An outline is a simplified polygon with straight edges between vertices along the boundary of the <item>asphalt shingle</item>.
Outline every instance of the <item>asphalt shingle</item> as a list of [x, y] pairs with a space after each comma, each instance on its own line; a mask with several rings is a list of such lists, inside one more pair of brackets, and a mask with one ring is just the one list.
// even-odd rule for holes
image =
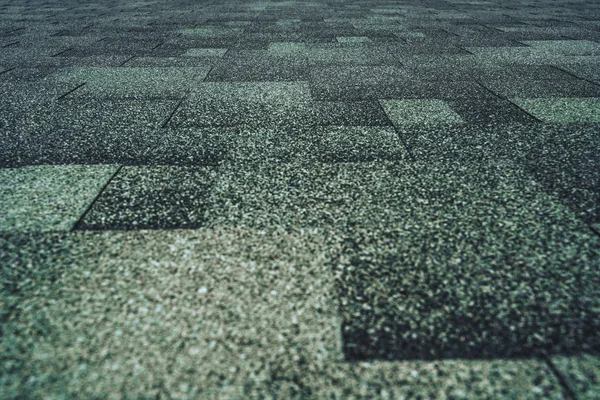
[[594, 1], [560, 2], [503, 1], [397, 2], [366, 0], [162, 2], [146, 1], [49, 2], [0, 0], [0, 281], [0, 398], [19, 398], [309, 398], [504, 398], [531, 399], [596, 398], [598, 389], [600, 250], [600, 74], [600, 10]]
[[209, 68], [179, 67], [175, 68], [165, 67], [122, 67], [120, 68], [74, 68], [61, 73], [55, 78], [61, 81], [71, 82], [85, 85], [68, 95], [69, 97], [102, 98], [181, 98], [192, 88], [191, 83], [202, 81], [208, 73]]
[[158, 131], [178, 105], [174, 100], [65, 99], [57, 102], [45, 103], [36, 107], [29, 106], [19, 110], [14, 121], [10, 122], [9, 127], [5, 132], [8, 144], [13, 150], [2, 155], [2, 164], [8, 166], [51, 164], [101, 164], [106, 163], [141, 164], [156, 157], [158, 141], [161, 135]]
[[20, 232], [35, 231], [39, 232], [52, 231], [66, 231], [70, 230], [111, 177], [117, 170], [117, 166], [31, 166], [18, 168], [6, 168], [0, 169], [0, 231]]
[[600, 361], [597, 356], [585, 355], [571, 357], [559, 356], [552, 357], [552, 361], [556, 367], [566, 378], [569, 385], [578, 399], [592, 399], [597, 398], [600, 394], [600, 378], [597, 373], [600, 369]]
[[170, 125], [176, 127], [202, 127], [232, 126], [241, 124], [264, 125], [271, 125], [300, 124], [308, 122], [313, 118], [313, 109], [308, 84], [302, 81], [292, 82], [207, 82], [195, 85], [189, 96], [179, 108], [170, 121]]
[[88, 230], [166, 229], [198, 228], [202, 226], [205, 203], [210, 193], [211, 187], [216, 177], [216, 167], [199, 167], [159, 166], [161, 167], [123, 167], [111, 181], [77, 226], [77, 229]]

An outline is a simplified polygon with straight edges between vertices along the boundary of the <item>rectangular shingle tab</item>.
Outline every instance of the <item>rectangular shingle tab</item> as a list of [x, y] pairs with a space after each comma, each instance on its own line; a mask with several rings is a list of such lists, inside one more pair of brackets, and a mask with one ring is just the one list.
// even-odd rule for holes
[[314, 109], [311, 98], [308, 83], [300, 81], [290, 82], [207, 82], [195, 85], [188, 98], [184, 101], [171, 120], [170, 125], [178, 127], [203, 126], [231, 126], [245, 124], [259, 125], [264, 124], [289, 124], [302, 123], [312, 119]]
[[451, 124], [460, 124], [465, 122], [444, 100], [427, 100], [419, 99], [417, 100], [382, 100], [381, 103], [389, 118], [396, 126], [411, 125], [428, 125]]
[[524, 98], [520, 98], [512, 99], [513, 102], [526, 111], [539, 119], [549, 123], [575, 123], [600, 122], [600, 98], [558, 98], [536, 98], [532, 99]]
[[[532, 357], [539, 351], [580, 351], [598, 346], [598, 336], [588, 329], [595, 326], [592, 301], [586, 311], [578, 312], [581, 297], [593, 298], [599, 275], [596, 269], [586, 267], [588, 260], [598, 258], [598, 239], [589, 233], [569, 210], [549, 196], [515, 165], [504, 163], [488, 165], [483, 161], [469, 167], [465, 160], [439, 157], [439, 161], [430, 161], [415, 171], [397, 172], [388, 189], [396, 200], [386, 202], [388, 213], [376, 219], [383, 222], [384, 216], [395, 222], [379, 230], [367, 227], [348, 234], [346, 250], [341, 250], [340, 285], [343, 291], [342, 299], [343, 331], [346, 357], [355, 360], [378, 358], [389, 359], [478, 357]], [[540, 237], [545, 246], [537, 244]], [[538, 239], [532, 241], [532, 231]]]
[[105, 98], [183, 98], [195, 82], [200, 82], [208, 75], [209, 68], [205, 67], [196, 68], [192, 67], [179, 67], [175, 68], [163, 67], [123, 67], [119, 68], [75, 68], [61, 72], [56, 79], [85, 85], [71, 94], [70, 97]]
[[162, 167], [124, 167], [120, 171], [96, 200], [77, 228], [85, 230], [157, 229], [198, 228], [203, 224], [204, 204], [210, 193], [211, 187], [216, 175], [216, 167], [190, 167], [164, 166]]
[[66, 231], [70, 230], [116, 170], [117, 166], [35, 166], [28, 167], [0, 169], [0, 231], [11, 232], [36, 231]]

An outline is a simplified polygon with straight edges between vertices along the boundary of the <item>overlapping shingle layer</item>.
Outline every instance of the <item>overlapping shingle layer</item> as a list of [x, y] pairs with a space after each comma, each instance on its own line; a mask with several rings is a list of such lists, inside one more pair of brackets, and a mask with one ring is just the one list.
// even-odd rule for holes
[[592, 1], [321, 1], [115, 1], [42, 3], [0, 0], [0, 320], [0, 397], [5, 398], [548, 398], [596, 399], [600, 393], [600, 6]]

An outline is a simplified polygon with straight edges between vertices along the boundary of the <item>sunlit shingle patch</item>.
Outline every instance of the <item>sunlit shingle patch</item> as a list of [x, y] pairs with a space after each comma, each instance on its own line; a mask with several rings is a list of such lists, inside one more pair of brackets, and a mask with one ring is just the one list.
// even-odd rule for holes
[[405, 31], [407, 32], [402, 32], [394, 33], [399, 37], [404, 38], [408, 38], [417, 39], [426, 38], [427, 36], [425, 33], [417, 31]]
[[200, 37], [209, 37], [232, 36], [237, 35], [244, 31], [242, 28], [230, 27], [225, 27], [215, 26], [213, 27], [203, 27], [182, 29], [178, 31], [185, 36]]
[[194, 48], [186, 51], [182, 56], [185, 57], [222, 57], [226, 53], [228, 49], [210, 48]]
[[600, 55], [600, 43], [598, 43], [586, 40], [538, 40], [536, 41], [522, 41], [526, 44], [541, 52], [565, 55], [566, 56], [575, 56]]
[[195, 85], [189, 96], [171, 119], [171, 125], [178, 127], [205, 126], [264, 125], [272, 126], [283, 125], [301, 125], [314, 120], [314, 109], [307, 82], [297, 81], [295, 82], [206, 82]]
[[[274, 376], [291, 373], [303, 380], [308, 371], [326, 371], [324, 365], [341, 361], [339, 327], [334, 300], [335, 289], [327, 262], [329, 254], [322, 234], [313, 232], [260, 231], [239, 229], [77, 233], [63, 237], [36, 236], [0, 237], [1, 272], [4, 279], [0, 291], [2, 304], [11, 304], [12, 316], [2, 323], [3, 334], [0, 338], [1, 359], [10, 365], [2, 376], [16, 379], [31, 370], [53, 381], [64, 382], [71, 390], [101, 397], [123, 390], [132, 396], [144, 396], [155, 392], [152, 383], [164, 379], [170, 393], [195, 393], [202, 397], [228, 398], [244, 396], [250, 390], [259, 393], [282, 393]], [[67, 388], [42, 382], [28, 389], [30, 393], [63, 394]], [[19, 390], [3, 380], [0, 390]], [[3, 260], [10, 261], [10, 270]]]
[[269, 44], [268, 48], [268, 52], [277, 55], [301, 54], [305, 52], [307, 48], [307, 44], [298, 42], [274, 42]]
[[540, 98], [534, 99], [520, 98], [510, 99], [520, 107], [537, 118], [545, 122], [554, 123], [577, 123], [600, 122], [600, 98]]
[[456, 124], [464, 123], [464, 121], [444, 100], [426, 99], [420, 99], [418, 100], [380, 100], [381, 103], [388, 116], [395, 126], [425, 125]]
[[30, 167], [0, 169], [0, 231], [69, 231], [116, 170], [117, 166], [36, 166]]
[[339, 43], [340, 43], [361, 44], [359, 43], [367, 44], [372, 43], [371, 39], [365, 36], [356, 36], [354, 37], [338, 37], [336, 38]]

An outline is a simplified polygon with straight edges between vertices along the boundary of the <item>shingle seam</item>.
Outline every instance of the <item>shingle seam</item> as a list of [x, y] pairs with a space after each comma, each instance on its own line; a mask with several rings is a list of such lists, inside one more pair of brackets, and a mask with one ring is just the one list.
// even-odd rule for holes
[[78, 230], [86, 216], [97, 201], [106, 189], [114, 179], [119, 173], [123, 167], [121, 164], [98, 192], [94, 198], [89, 204], [83, 212], [79, 218], [73, 225], [69, 232], [73, 232]]
[[567, 377], [560, 371], [552, 361], [548, 355], [544, 355], [543, 359], [546, 364], [559, 383], [564, 395], [565, 400], [578, 400], [578, 397], [575, 391]]
[[396, 127], [390, 119], [388, 115], [383, 107], [381, 103], [381, 100], [377, 100], [377, 104], [384, 114], [396, 133], [402, 143], [404, 148], [413, 162], [416, 162], [417, 160], [412, 151], [411, 148], [401, 133], [399, 133]]

